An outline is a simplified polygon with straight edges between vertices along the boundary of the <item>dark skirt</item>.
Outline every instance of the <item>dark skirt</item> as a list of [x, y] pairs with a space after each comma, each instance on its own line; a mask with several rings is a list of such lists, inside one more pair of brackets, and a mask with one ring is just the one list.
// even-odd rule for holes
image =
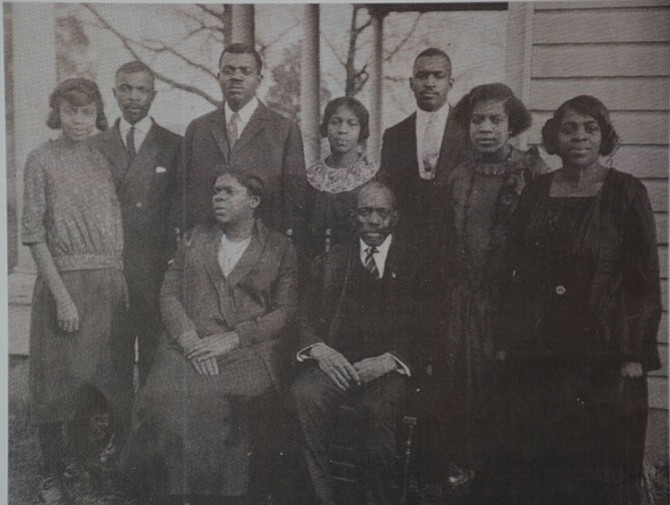
[[238, 496], [247, 493], [249, 466], [252, 451], [249, 436], [250, 423], [254, 422], [249, 415], [250, 404], [272, 391], [271, 378], [259, 356], [251, 348], [237, 349], [219, 360], [219, 376], [200, 376], [178, 348], [170, 346], [164, 336], [154, 364], [134, 408], [132, 431], [121, 462], [128, 473], [135, 476], [140, 484], [157, 493], [171, 495], [199, 494], [204, 495]]
[[87, 417], [91, 414], [81, 407], [91, 392], [103, 394], [110, 412], [116, 420], [127, 424], [132, 406], [134, 353], [133, 340], [126, 331], [126, 311], [127, 295], [124, 277], [121, 270], [111, 268], [92, 270], [64, 271], [60, 275], [79, 313], [79, 330], [68, 334], [58, 328], [55, 301], [44, 279], [39, 275], [34, 286], [30, 333], [30, 380], [32, 419], [37, 423], [64, 421]]
[[514, 410], [516, 433], [516, 463], [523, 461], [519, 474], [524, 476], [525, 483], [520, 483], [518, 490], [525, 494], [526, 502], [540, 504], [558, 502], [594, 505], [639, 504], [641, 499], [642, 467], [647, 419], [647, 378], [625, 379], [619, 376], [618, 365], [578, 366], [556, 360], [546, 360], [534, 364], [524, 372]]

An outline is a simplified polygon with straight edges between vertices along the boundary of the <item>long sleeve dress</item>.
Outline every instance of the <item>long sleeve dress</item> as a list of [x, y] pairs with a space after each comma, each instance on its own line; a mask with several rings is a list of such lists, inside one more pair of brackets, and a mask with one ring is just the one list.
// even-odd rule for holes
[[646, 378], [623, 379], [619, 371], [622, 363], [639, 362], [645, 372], [661, 367], [655, 340], [661, 315], [659, 268], [653, 215], [645, 187], [634, 177], [614, 169], [610, 169], [599, 192], [594, 197], [550, 197], [550, 189], [554, 174], [548, 174], [526, 189], [519, 204], [515, 229], [515, 251], [510, 269], [512, 280], [509, 303], [499, 326], [509, 342], [512, 360], [517, 366], [519, 379], [518, 440], [525, 459], [528, 481], [518, 488], [527, 490], [531, 503], [544, 503], [555, 497], [562, 497], [566, 503], [605, 504], [639, 504], [647, 411]]
[[495, 339], [496, 315], [501, 297], [504, 293], [504, 260], [508, 246], [511, 220], [524, 186], [548, 169], [539, 156], [509, 146], [506, 154], [489, 161], [474, 152], [454, 170], [447, 186], [447, 233], [443, 262], [447, 267], [446, 278], [448, 285], [448, 319], [446, 331], [439, 341], [437, 352], [433, 359], [438, 376], [445, 375], [442, 385], [449, 399], [445, 406], [450, 413], [447, 431], [452, 434], [445, 443], [454, 461], [467, 467], [476, 467], [488, 444], [482, 424], [491, 422], [494, 390], [495, 353], [505, 348]]
[[93, 390], [103, 394], [116, 421], [128, 424], [133, 395], [133, 343], [125, 330], [127, 296], [122, 271], [123, 234], [120, 210], [111, 176], [111, 169], [103, 156], [85, 143], [73, 143], [62, 137], [43, 144], [30, 153], [26, 162], [24, 208], [22, 224], [22, 242], [27, 245], [46, 243], [60, 276], [79, 313], [79, 331], [68, 333], [58, 328], [55, 300], [43, 276], [38, 274], [33, 295], [30, 335], [30, 380], [33, 420], [38, 423], [72, 420], [85, 415], [82, 393]]

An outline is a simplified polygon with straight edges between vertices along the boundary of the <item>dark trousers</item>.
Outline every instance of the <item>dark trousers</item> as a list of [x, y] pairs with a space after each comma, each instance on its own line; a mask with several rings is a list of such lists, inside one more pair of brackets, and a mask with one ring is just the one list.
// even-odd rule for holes
[[368, 431], [365, 444], [368, 475], [368, 487], [373, 493], [379, 505], [397, 504], [397, 494], [394, 488], [396, 443], [396, 424], [404, 404], [406, 392], [406, 377], [396, 373], [390, 373], [370, 383], [349, 391], [343, 391], [316, 366], [308, 365], [299, 375], [292, 387], [291, 392], [303, 431], [305, 444], [305, 458], [317, 498], [321, 504], [332, 505], [336, 503], [329, 476], [328, 465], [328, 444], [334, 428], [333, 422], [336, 410], [342, 404], [351, 403], [365, 410], [368, 418]]

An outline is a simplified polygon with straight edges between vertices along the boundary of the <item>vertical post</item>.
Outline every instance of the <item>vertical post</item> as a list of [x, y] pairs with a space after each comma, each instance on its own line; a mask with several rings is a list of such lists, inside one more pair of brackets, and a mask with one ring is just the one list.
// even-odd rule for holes
[[232, 43], [241, 43], [253, 47], [255, 46], [255, 13], [253, 4], [232, 4], [231, 9], [231, 35]]
[[[532, 27], [534, 4], [530, 2], [510, 2], [508, 7], [507, 24], [507, 36], [505, 70], [506, 79], [507, 83], [522, 101], [530, 108], [532, 107], [530, 92], [530, 78], [532, 43]], [[519, 135], [518, 143], [520, 148], [526, 148], [526, 134]]]
[[303, 8], [303, 26], [304, 32], [301, 50], [301, 69], [300, 92], [301, 114], [301, 127], [303, 134], [305, 159], [308, 166], [319, 160], [320, 152], [319, 118], [320, 114], [320, 53], [319, 36], [320, 10], [319, 4], [306, 4]]
[[370, 14], [372, 19], [373, 35], [373, 45], [369, 80], [371, 87], [370, 110], [370, 134], [367, 151], [369, 156], [373, 161], [378, 162], [380, 158], [382, 131], [382, 98], [383, 92], [382, 88], [383, 70], [383, 15], [371, 9]]
[[[12, 79], [14, 114], [12, 124], [7, 123], [7, 128], [13, 132], [14, 144], [14, 156], [12, 161], [16, 175], [15, 182], [16, 208], [19, 224], [23, 205], [23, 171], [28, 152], [55, 135], [45, 124], [48, 111], [48, 97], [57, 84], [55, 38], [55, 11], [54, 4], [42, 3], [17, 3], [12, 4], [12, 30], [11, 59], [13, 63], [8, 78]], [[33, 272], [35, 268], [27, 248], [19, 246], [17, 270]]]

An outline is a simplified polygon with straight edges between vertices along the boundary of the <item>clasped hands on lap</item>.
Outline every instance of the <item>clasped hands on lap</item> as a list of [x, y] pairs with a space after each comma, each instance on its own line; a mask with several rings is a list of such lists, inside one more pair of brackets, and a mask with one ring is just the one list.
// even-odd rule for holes
[[203, 375], [218, 375], [219, 371], [217, 357], [225, 355], [239, 347], [240, 342], [239, 337], [236, 332], [232, 332], [208, 335], [204, 337], [200, 338], [194, 330], [183, 334], [177, 339], [177, 343], [181, 348], [185, 357], [188, 359], [198, 374]]
[[361, 386], [381, 377], [386, 374], [397, 369], [397, 363], [394, 357], [388, 352], [378, 356], [366, 358], [352, 364], [344, 355], [324, 343], [319, 343], [310, 348], [310, 356], [316, 360], [320, 368], [341, 390], [346, 391], [355, 386]]

